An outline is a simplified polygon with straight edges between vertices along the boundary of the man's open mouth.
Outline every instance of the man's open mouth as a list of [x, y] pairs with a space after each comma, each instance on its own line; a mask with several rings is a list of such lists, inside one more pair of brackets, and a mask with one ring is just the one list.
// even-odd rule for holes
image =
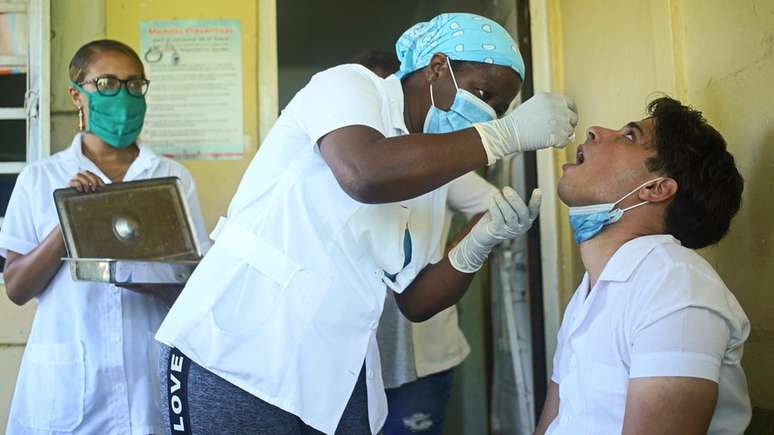
[[576, 164], [582, 164], [585, 160], [582, 144], [577, 148], [576, 155]]

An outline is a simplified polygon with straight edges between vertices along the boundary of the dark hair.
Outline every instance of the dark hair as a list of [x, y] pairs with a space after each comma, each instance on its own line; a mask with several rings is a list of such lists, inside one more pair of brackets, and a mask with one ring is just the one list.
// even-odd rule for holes
[[397, 56], [393, 53], [377, 49], [367, 49], [358, 53], [351, 59], [351, 63], [360, 64], [373, 71], [376, 69], [381, 69], [390, 74], [398, 70], [400, 66]]
[[93, 60], [94, 56], [101, 53], [111, 51], [123, 53], [134, 60], [140, 67], [144, 71], [143, 65], [137, 53], [129, 46], [119, 41], [107, 39], [102, 39], [89, 42], [78, 49], [69, 64], [69, 79], [77, 83], [82, 82], [85, 77], [87, 69]]
[[654, 143], [657, 154], [646, 161], [649, 171], [661, 172], [677, 181], [678, 189], [674, 199], [667, 209], [665, 220], [666, 231], [688, 248], [699, 249], [719, 242], [727, 233], [732, 219], [740, 208], [744, 182], [734, 162], [734, 158], [727, 150], [726, 142], [720, 133], [707, 123], [702, 113], [670, 97], [661, 97], [648, 104], [648, 112], [655, 121]]

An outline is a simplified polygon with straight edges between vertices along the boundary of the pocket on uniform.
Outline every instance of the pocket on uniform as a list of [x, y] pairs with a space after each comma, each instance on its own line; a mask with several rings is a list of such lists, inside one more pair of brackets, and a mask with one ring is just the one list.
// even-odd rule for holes
[[288, 321], [294, 319], [299, 324], [312, 318], [323, 298], [327, 296], [332, 281], [307, 270], [300, 270], [295, 273], [286, 286], [279, 284], [252, 268], [246, 268], [239, 285], [227, 289], [213, 304], [212, 317], [215, 326], [223, 332], [240, 335], [252, 334], [267, 322]]
[[282, 315], [282, 307], [290, 307], [299, 313], [296, 318], [303, 319], [303, 311], [316, 309], [328, 281], [312, 272], [304, 269], [284, 253], [250, 232], [235, 226], [227, 227], [218, 238], [213, 249], [219, 247], [225, 249], [242, 261], [243, 265], [238, 272], [230, 275], [233, 283], [217, 296], [212, 306], [212, 316], [215, 326], [223, 332], [234, 334], [251, 334], [273, 317]]
[[85, 373], [83, 347], [81, 342], [47, 344], [27, 343], [10, 415], [21, 425], [38, 430], [68, 432], [72, 431], [83, 421], [85, 396]]
[[331, 281], [307, 270], [298, 270], [285, 287], [270, 283], [256, 271], [247, 272], [253, 276], [243, 282], [239, 289], [232, 289], [214, 305], [211, 315], [211, 324], [202, 324], [203, 336], [209, 337], [210, 343], [199, 355], [203, 366], [222, 376], [227, 374], [237, 379], [248, 379], [263, 392], [271, 396], [279, 394], [288, 369], [289, 358], [293, 358], [298, 346], [310, 333], [310, 329], [323, 302], [329, 295]]
[[360, 208], [351, 218], [348, 226], [357, 245], [361, 248], [363, 253], [372, 259], [376, 266], [388, 275], [397, 275], [406, 265], [406, 258], [405, 240], [408, 235], [407, 231], [410, 212], [409, 208], [396, 202], [391, 204], [367, 205]]
[[216, 327], [225, 332], [235, 334], [246, 334], [263, 324], [275, 309], [284, 287], [252, 267], [246, 266], [243, 273], [236, 284], [225, 289], [221, 296], [217, 298], [212, 307], [212, 316]]
[[274, 313], [278, 303], [301, 271], [301, 267], [284, 253], [251, 232], [235, 224], [226, 225], [215, 242], [213, 250], [222, 249], [241, 265], [230, 270], [222, 279], [230, 283], [221, 294], [215, 297], [212, 308], [212, 317], [216, 327], [226, 333], [243, 334], [251, 332], [264, 323]]

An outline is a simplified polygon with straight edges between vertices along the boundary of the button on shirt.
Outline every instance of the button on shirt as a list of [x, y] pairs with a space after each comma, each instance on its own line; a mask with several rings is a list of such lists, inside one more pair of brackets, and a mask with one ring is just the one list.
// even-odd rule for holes
[[[167, 309], [154, 298], [107, 284], [73, 281], [68, 267], [61, 267], [45, 290], [36, 297], [38, 305], [22, 361], [10, 411], [7, 435], [62, 433], [87, 434], [140, 434], [161, 433], [156, 370], [158, 345], [152, 338]], [[9, 250], [25, 255], [39, 245], [59, 223], [53, 197], [53, 190], [65, 187], [77, 172], [89, 170], [108, 182], [108, 178], [82, 153], [82, 135], [77, 135], [69, 149], [26, 167], [18, 177], [0, 233], [0, 251], [4, 257]], [[148, 149], [140, 146], [140, 153], [128, 170], [125, 180], [175, 176], [180, 178], [200, 243], [206, 250], [208, 239], [199, 208], [194, 182], [189, 172], [177, 163], [157, 156]]]
[[735, 298], [709, 264], [694, 251], [683, 247], [670, 235], [656, 235], [637, 238], [625, 244], [611, 257], [594, 288], [589, 290], [589, 279], [586, 275], [567, 307], [559, 333], [552, 380], [559, 385], [559, 413], [546, 432], [553, 435], [588, 434], [621, 434], [629, 379], [647, 377], [691, 377], [707, 379], [719, 384], [719, 396], [708, 434], [737, 435], [743, 433], [751, 417], [751, 408], [746, 380], [741, 364], [743, 344], [750, 332], [749, 321]]
[[[353, 200], [342, 189], [319, 152], [318, 140], [333, 130], [352, 125], [369, 126], [387, 137], [408, 134], [403, 117], [403, 95], [400, 81], [394, 77], [382, 79], [360, 65], [343, 65], [316, 74], [283, 111], [247, 170], [224, 219], [212, 234], [215, 243], [194, 273], [157, 333], [157, 339], [178, 349], [200, 365], [255, 396], [301, 418], [308, 425], [326, 433], [334, 433], [365, 361], [370, 427], [375, 434], [383, 424], [387, 411], [375, 335], [387, 287], [399, 292], [405, 289], [435, 254], [440, 240], [431, 237], [436, 216], [442, 217], [446, 199], [446, 187], [403, 203], [368, 205]], [[408, 228], [412, 238], [412, 258], [404, 268], [404, 241]]]

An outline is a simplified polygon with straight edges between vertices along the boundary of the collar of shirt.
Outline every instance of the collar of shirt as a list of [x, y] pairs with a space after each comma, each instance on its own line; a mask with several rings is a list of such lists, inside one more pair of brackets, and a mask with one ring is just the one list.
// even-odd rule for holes
[[[629, 241], [620, 247], [609, 260], [601, 273], [598, 281], [606, 281], [623, 282], [628, 281], [633, 272], [642, 261], [656, 246], [667, 243], [671, 243], [680, 244], [680, 242], [672, 236], [667, 234], [654, 235], [639, 237]], [[582, 287], [587, 281], [587, 277], [584, 277]]]
[[[99, 176], [106, 183], [111, 183], [111, 181], [96, 165], [96, 164], [83, 154], [83, 138], [86, 133], [78, 133], [74, 138], [70, 147], [63, 154], [69, 172], [74, 175], [78, 172], [88, 170]], [[139, 153], [128, 169], [124, 177], [123, 181], [131, 181], [142, 177], [140, 176], [147, 171], [152, 171], [159, 165], [159, 157], [149, 149], [143, 146], [139, 146]]]
[[392, 113], [391, 117], [394, 121], [392, 127], [401, 135], [410, 134], [405, 123], [404, 106], [404, 96], [401, 82], [394, 74], [384, 79], [384, 86], [387, 93], [390, 104], [390, 109]]

